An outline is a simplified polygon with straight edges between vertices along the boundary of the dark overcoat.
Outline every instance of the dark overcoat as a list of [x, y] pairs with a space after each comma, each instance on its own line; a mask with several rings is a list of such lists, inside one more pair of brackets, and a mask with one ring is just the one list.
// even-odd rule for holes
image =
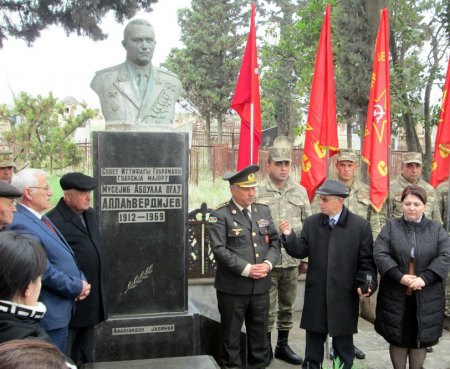
[[376, 331], [392, 344], [402, 346], [402, 323], [405, 309], [406, 287], [400, 281], [389, 278], [387, 272], [394, 268], [399, 268], [399, 275], [409, 274], [409, 266], [411, 250], [414, 246], [414, 263], [415, 275], [421, 276], [425, 271], [432, 271], [436, 276], [435, 280], [413, 294], [416, 299], [418, 328], [417, 347], [423, 343], [433, 343], [442, 335], [444, 320], [445, 292], [445, 281], [450, 265], [450, 241], [447, 233], [441, 224], [423, 216], [420, 222], [416, 223], [405, 220], [404, 217], [389, 220], [378, 236], [374, 246], [374, 256], [381, 278], [377, 301], [375, 327]]
[[373, 280], [376, 281], [376, 270], [373, 258], [373, 239], [370, 224], [366, 219], [350, 212], [344, 207], [335, 228], [331, 229], [328, 223], [328, 216], [322, 213], [313, 215], [305, 220], [303, 228], [298, 238], [293, 231], [284, 241], [284, 246], [290, 255], [297, 258], [303, 258], [308, 257], [309, 264], [306, 278], [304, 304], [300, 327], [306, 330], [319, 333], [327, 333], [331, 336], [351, 335], [357, 332], [357, 327], [359, 308], [359, 297], [357, 293], [357, 273], [365, 273], [371, 275]]
[[87, 298], [76, 303], [76, 310], [69, 326], [74, 328], [93, 325], [97, 324], [107, 318], [107, 305], [108, 303], [106, 282], [107, 278], [106, 258], [99, 230], [98, 216], [95, 210], [91, 208], [83, 212], [86, 225], [85, 228], [78, 215], [73, 212], [61, 197], [55, 208], [48, 212], [47, 215], [63, 235], [72, 249], [80, 269], [82, 270], [87, 280], [91, 285], [91, 292]]
[[274, 267], [278, 262], [280, 257], [280, 244], [278, 232], [273, 224], [269, 206], [261, 204], [252, 204], [252, 223], [250, 227], [249, 221], [232, 200], [221, 206], [210, 214], [208, 228], [209, 238], [211, 242], [217, 266], [215, 281], [215, 288], [219, 291], [227, 293], [240, 295], [261, 294], [269, 291], [271, 284], [271, 280], [269, 275], [264, 278], [256, 279], [245, 277], [241, 275], [247, 264], [259, 264], [268, 259]]

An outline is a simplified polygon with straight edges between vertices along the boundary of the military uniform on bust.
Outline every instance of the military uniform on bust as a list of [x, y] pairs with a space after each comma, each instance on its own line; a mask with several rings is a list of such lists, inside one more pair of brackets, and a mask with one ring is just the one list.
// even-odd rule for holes
[[401, 195], [405, 187], [412, 184], [415, 184], [423, 188], [427, 194], [427, 203], [424, 214], [430, 219], [442, 222], [435, 190], [431, 185], [421, 178], [422, 172], [422, 154], [418, 152], [409, 152], [404, 155], [404, 159], [402, 163], [402, 173], [395, 179], [390, 181], [389, 190], [389, 200], [383, 207], [381, 214], [381, 225], [384, 226], [390, 217], [398, 218], [403, 215]]
[[[436, 193], [441, 216], [443, 221], [443, 225], [446, 230], [449, 231], [448, 224], [448, 198], [449, 184], [447, 179], [439, 185], [436, 189]], [[445, 329], [450, 330], [450, 272], [447, 277], [446, 284], [445, 312], [445, 319], [444, 323]]]
[[[269, 157], [266, 167], [269, 177], [263, 184], [258, 187], [258, 202], [268, 205], [271, 210], [274, 224], [278, 224], [280, 220], [288, 220], [299, 235], [304, 221], [311, 214], [311, 210], [307, 193], [304, 187], [293, 181], [290, 177], [292, 143], [287, 137], [281, 136], [274, 140], [273, 146], [269, 151]], [[275, 350], [275, 357], [295, 365], [301, 365], [303, 359], [293, 352], [288, 343], [289, 332], [293, 326], [293, 316], [297, 291], [300, 260], [289, 256], [283, 246], [281, 247], [281, 262], [275, 266], [271, 273], [271, 279], [269, 321], [268, 341], [269, 345], [269, 362], [273, 355], [271, 344], [271, 333], [276, 322], [278, 333], [277, 344]]]

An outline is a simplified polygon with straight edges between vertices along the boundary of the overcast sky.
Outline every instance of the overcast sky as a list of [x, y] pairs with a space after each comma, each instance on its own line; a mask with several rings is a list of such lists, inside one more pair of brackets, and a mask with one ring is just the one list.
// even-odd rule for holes
[[[11, 38], [5, 41], [4, 48], [0, 50], [0, 104], [12, 104], [13, 94], [24, 91], [33, 95], [47, 95], [51, 91], [55, 97], [62, 99], [67, 96], [72, 96], [80, 101], [86, 101], [92, 108], [100, 108], [98, 97], [89, 87], [91, 81], [96, 71], [123, 62], [125, 58], [125, 51], [121, 44], [125, 24], [115, 23], [113, 15], [109, 14], [104, 18], [102, 29], [110, 35], [106, 40], [95, 42], [86, 37], [81, 37], [74, 34], [67, 37], [63, 29], [58, 27], [52, 27], [42, 33], [41, 37], [29, 48], [24, 41]], [[167, 56], [171, 48], [182, 46], [179, 40], [180, 31], [177, 21], [177, 9], [189, 6], [191, 0], [160, 0], [153, 7], [154, 11], [149, 13], [141, 12], [134, 18], [144, 18], [148, 20], [154, 25], [157, 42], [153, 61], [156, 66], [162, 63]]]

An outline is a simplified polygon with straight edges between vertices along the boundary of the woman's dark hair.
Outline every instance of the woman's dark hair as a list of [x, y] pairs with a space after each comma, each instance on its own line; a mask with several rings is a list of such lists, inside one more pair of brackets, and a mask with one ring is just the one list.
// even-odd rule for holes
[[26, 289], [31, 281], [35, 280], [45, 272], [47, 265], [47, 256], [41, 244], [29, 235], [18, 234], [12, 231], [1, 231], [0, 236], [0, 299], [5, 300], [12, 300], [17, 294], [21, 295]]
[[45, 341], [26, 339], [24, 340], [13, 340], [0, 344], [0, 369], [67, 369], [65, 357], [57, 348], [57, 347]]
[[427, 200], [427, 196], [426, 192], [422, 187], [415, 185], [409, 185], [404, 188], [404, 189], [401, 196], [401, 202], [409, 195], [413, 195], [420, 199], [424, 205], [426, 204]]

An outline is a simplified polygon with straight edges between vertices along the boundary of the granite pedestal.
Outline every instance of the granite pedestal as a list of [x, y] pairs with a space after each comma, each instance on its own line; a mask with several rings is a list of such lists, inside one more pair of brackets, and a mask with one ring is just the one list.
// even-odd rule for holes
[[188, 308], [186, 260], [187, 224], [188, 134], [171, 132], [124, 132], [109, 131], [95, 133], [93, 142], [94, 164], [94, 175], [98, 181], [98, 187], [95, 193], [95, 203], [100, 215], [100, 224], [108, 260], [109, 274], [109, 318], [107, 322], [99, 326], [96, 332], [95, 361], [111, 361], [194, 355], [198, 354], [198, 315], [194, 309]]

